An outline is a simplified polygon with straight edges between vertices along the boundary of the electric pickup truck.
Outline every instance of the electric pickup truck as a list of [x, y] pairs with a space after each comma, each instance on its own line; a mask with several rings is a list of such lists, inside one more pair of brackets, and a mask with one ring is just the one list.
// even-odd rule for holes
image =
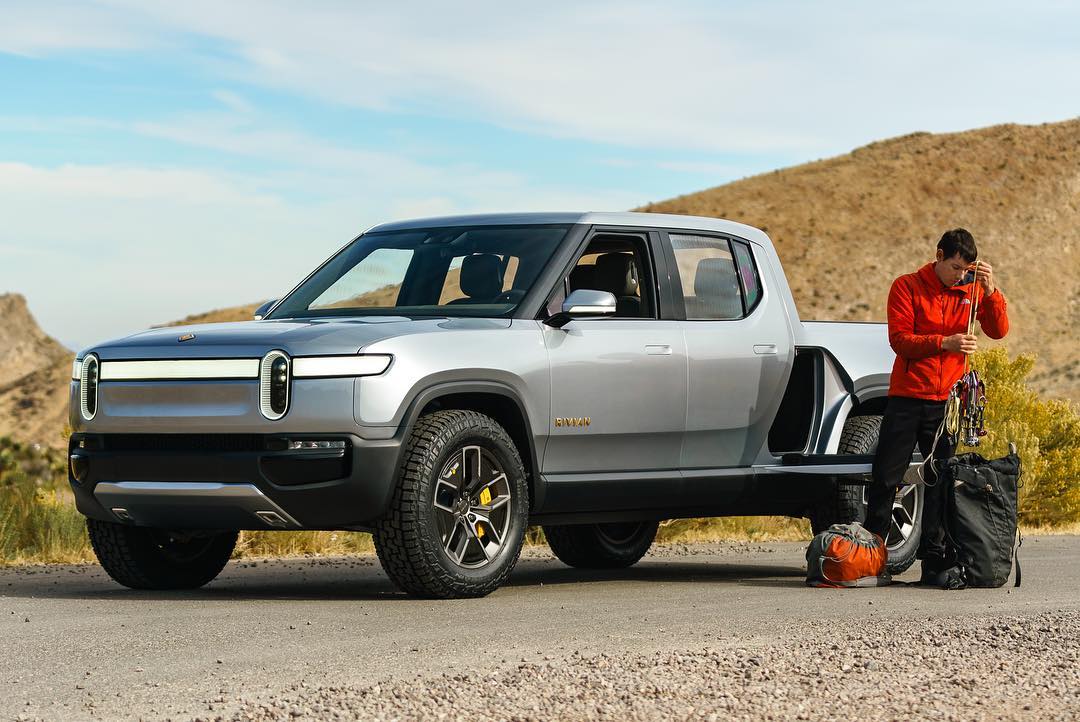
[[[527, 525], [541, 525], [554, 555], [573, 567], [598, 568], [631, 566], [647, 552], [663, 519], [734, 515], [808, 516], [815, 530], [861, 517], [893, 359], [884, 324], [801, 321], [774, 245], [764, 231], [728, 220], [642, 213], [547, 213], [474, 215], [385, 223], [354, 238], [281, 299], [263, 304], [252, 321], [153, 329], [84, 349], [74, 361], [70, 390], [69, 480], [101, 566], [120, 584], [141, 589], [197, 588], [213, 579], [227, 563], [241, 530], [351, 530], [371, 532], [380, 561], [391, 580], [409, 594], [434, 598], [484, 596], [506, 580], [519, 556]], [[888, 543], [894, 572], [912, 564], [921, 528], [922, 486], [907, 483], [898, 488]]]

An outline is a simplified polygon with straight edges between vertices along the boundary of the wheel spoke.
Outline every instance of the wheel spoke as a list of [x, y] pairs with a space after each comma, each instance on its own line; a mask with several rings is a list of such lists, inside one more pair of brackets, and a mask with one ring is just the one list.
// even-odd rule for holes
[[[473, 523], [474, 528], [481, 523], [484, 525], [485, 535], [490, 534], [493, 543], [498, 547], [502, 545], [502, 538], [497, 530], [490, 520], [489, 516], [474, 509], [476, 519]], [[478, 533], [476, 538], [480, 539], [482, 546], [483, 542]]]
[[469, 492], [475, 489], [480, 482], [481, 476], [481, 452], [480, 447], [476, 446], [464, 447], [462, 452], [465, 465], [467, 469], [467, 483], [462, 486], [464, 491]]
[[897, 489], [896, 498], [897, 502], [906, 499], [913, 494], [916, 488], [916, 484], [903, 484]]
[[470, 536], [466, 525], [456, 523], [448, 536], [445, 550], [448, 556], [457, 563], [461, 564], [466, 552]]
[[458, 487], [453, 484], [449, 479], [439, 478], [436, 484], [433, 503], [435, 507], [445, 512], [454, 513], [453, 504], [458, 492]]
[[[499, 474], [497, 477], [485, 484], [478, 490], [473, 508], [483, 511], [490, 512], [495, 510], [505, 505], [510, 501], [510, 497], [509, 493], [496, 493], [494, 486], [499, 483], [506, 482], [506, 474]], [[480, 503], [479, 499], [482, 495], [485, 489], [488, 489], [492, 497], [487, 504]]]

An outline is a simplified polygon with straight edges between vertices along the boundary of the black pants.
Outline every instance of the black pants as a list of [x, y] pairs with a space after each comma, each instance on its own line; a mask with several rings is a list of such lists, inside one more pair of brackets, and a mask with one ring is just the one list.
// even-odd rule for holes
[[[924, 459], [929, 455], [937, 431], [943, 419], [946, 402], [902, 397], [889, 397], [882, 424], [872, 471], [872, 481], [868, 490], [868, 502], [866, 528], [886, 539], [892, 525], [892, 509], [896, 491], [910, 463], [916, 443]], [[927, 483], [925, 489], [921, 540], [917, 556], [933, 566], [943, 566], [947, 563], [948, 551], [945, 541], [944, 519], [946, 490], [938, 482], [937, 463], [943, 462], [955, 453], [947, 434], [943, 432], [934, 451], [934, 464], [926, 464], [923, 469], [923, 477]]]

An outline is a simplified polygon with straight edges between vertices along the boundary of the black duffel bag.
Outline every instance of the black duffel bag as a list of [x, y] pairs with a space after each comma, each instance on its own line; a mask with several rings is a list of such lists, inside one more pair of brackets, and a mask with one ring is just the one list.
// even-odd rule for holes
[[[966, 453], [949, 458], [943, 466], [939, 481], [947, 484], [946, 529], [957, 559], [957, 566], [946, 572], [949, 588], [976, 587], [999, 587], [1007, 583], [1014, 561], [1014, 542], [1018, 539], [1017, 516], [1017, 502], [1022, 466], [1014, 445], [1010, 444], [1010, 453], [1004, 457], [988, 460], [976, 453]], [[1020, 586], [1021, 574], [1018, 557], [1014, 586]]]

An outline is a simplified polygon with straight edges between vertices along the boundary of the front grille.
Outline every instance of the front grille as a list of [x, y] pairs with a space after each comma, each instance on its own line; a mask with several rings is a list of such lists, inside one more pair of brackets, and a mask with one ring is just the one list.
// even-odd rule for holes
[[152, 451], [175, 452], [243, 452], [262, 451], [266, 448], [263, 436], [254, 434], [105, 434], [100, 437], [103, 441], [103, 449], [109, 451]]

